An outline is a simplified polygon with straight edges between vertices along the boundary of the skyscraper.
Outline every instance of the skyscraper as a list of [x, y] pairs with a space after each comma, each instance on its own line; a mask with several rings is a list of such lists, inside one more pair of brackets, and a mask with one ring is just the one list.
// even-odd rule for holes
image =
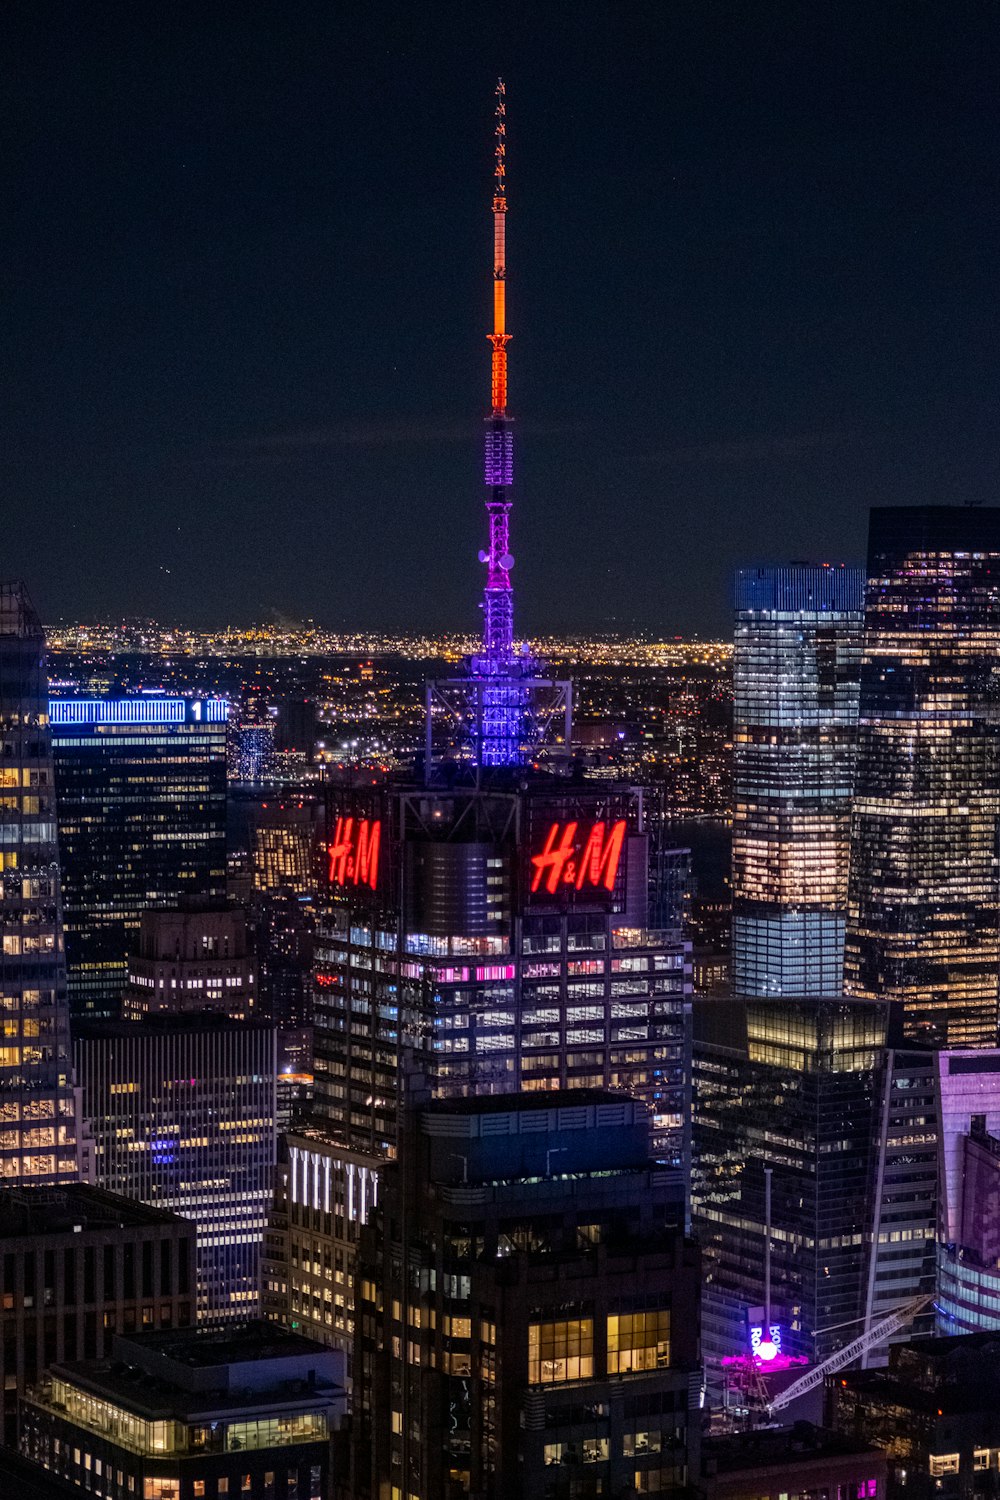
[[[294, 1209], [313, 1211], [313, 1184], [291, 1176], [300, 1160], [332, 1190], [374, 1177], [397, 1148], [401, 1078], [410, 1067], [422, 1069], [434, 1093], [447, 1098], [600, 1087], [633, 1091], [650, 1109], [654, 1149], [678, 1184], [686, 1183], [689, 1151], [691, 957], [676, 922], [677, 903], [659, 900], [651, 869], [660, 869], [642, 788], [554, 773], [524, 763], [549, 723], [569, 724], [554, 708], [562, 685], [542, 681], [513, 645], [507, 526], [510, 504], [504, 308], [504, 202], [495, 208], [493, 408], [489, 423], [487, 506], [490, 528], [484, 646], [465, 678], [430, 687], [425, 777], [329, 789], [326, 879], [316, 937], [314, 1107], [328, 1138], [296, 1145], [281, 1194]], [[345, 1213], [341, 1191], [339, 1211], [325, 1210], [323, 1256], [350, 1275], [366, 1196], [355, 1192]], [[279, 1223], [268, 1278], [292, 1296], [313, 1296], [277, 1263], [294, 1245], [294, 1220], [288, 1235]], [[434, 756], [433, 727], [442, 717], [457, 725], [462, 750], [446, 760]], [[498, 92], [497, 162], [503, 168], [505, 126], [502, 89]], [[337, 1333], [338, 1313], [313, 1306], [311, 1314]], [[454, 689], [451, 711], [441, 714], [443, 688]], [[348, 1332], [350, 1307], [343, 1308], [340, 1337]], [[552, 718], [546, 722], [543, 698], [549, 688]]]
[[77, 1017], [116, 1018], [127, 979], [127, 958], [137, 944], [142, 913], [152, 907], [174, 907], [184, 898], [223, 900], [226, 893], [226, 700], [190, 699], [143, 694], [124, 699], [56, 699], [51, 703], [71, 1011]]
[[842, 993], [851, 798], [854, 780], [864, 578], [860, 567], [793, 565], [739, 570], [736, 580], [736, 625], [734, 663], [734, 784], [732, 978], [735, 995], [834, 998]]
[[860, 709], [859, 753], [852, 837], [845, 975], [849, 994], [901, 1001], [908, 1032], [953, 1047], [989, 1045], [996, 1041], [1000, 966], [1000, 868], [998, 862], [1000, 774], [1000, 509], [940, 507], [874, 509], [871, 513]]
[[364, 1234], [359, 1264], [361, 1303], [356, 1332], [352, 1495], [389, 1496], [397, 1481], [412, 1500], [475, 1496], [485, 1500], [681, 1494], [697, 1478], [700, 1437], [698, 1332], [699, 1262], [697, 1247], [677, 1227], [682, 1204], [677, 1185], [650, 1153], [646, 1111], [634, 1099], [597, 1090], [570, 1090], [555, 1097], [514, 1095], [431, 1105], [406, 1117], [400, 1161], [388, 1167], [376, 1220]]
[[208, 1014], [155, 1015], [136, 1022], [80, 1022], [73, 1043], [83, 1116], [92, 1127], [97, 1185], [195, 1220], [198, 1226], [198, 1316], [212, 1320], [242, 1318], [256, 1314], [259, 1294], [259, 1257], [275, 1159], [275, 1042], [273, 1029], [258, 1022], [239, 1022]]
[[0, 736], [3, 745], [0, 772], [0, 929], [0, 1000], [4, 1011], [3, 1044], [0, 1048], [0, 1179], [4, 1185], [66, 1183], [78, 1177], [77, 1140], [69, 1045], [69, 1023], [61, 914], [54, 780], [43, 631], [22, 583], [0, 584]]

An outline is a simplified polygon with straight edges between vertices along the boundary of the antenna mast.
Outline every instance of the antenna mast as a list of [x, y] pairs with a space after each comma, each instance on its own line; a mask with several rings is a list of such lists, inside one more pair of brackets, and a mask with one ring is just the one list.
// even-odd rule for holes
[[491, 410], [485, 440], [485, 482], [488, 490], [486, 504], [489, 527], [489, 550], [480, 557], [488, 569], [483, 602], [484, 618], [483, 647], [490, 656], [508, 659], [513, 655], [513, 594], [510, 573], [514, 560], [509, 550], [509, 521], [513, 475], [513, 432], [507, 412], [507, 346], [511, 338], [506, 329], [506, 119], [504, 82], [499, 79], [496, 87], [494, 188], [492, 204], [494, 256], [493, 281], [493, 332], [488, 336], [492, 347], [491, 370]]

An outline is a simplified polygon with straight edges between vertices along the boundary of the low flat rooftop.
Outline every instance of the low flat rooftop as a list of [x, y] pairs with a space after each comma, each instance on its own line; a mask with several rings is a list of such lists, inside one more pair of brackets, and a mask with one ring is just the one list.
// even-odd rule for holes
[[218, 1366], [276, 1360], [292, 1356], [325, 1355], [329, 1351], [323, 1346], [306, 1336], [262, 1320], [252, 1320], [231, 1328], [197, 1328], [186, 1330], [161, 1330], [144, 1333], [131, 1338], [125, 1334], [120, 1341], [121, 1348], [134, 1344], [137, 1350], [147, 1350], [193, 1368], [209, 1369]]
[[60, 1187], [23, 1187], [0, 1189], [0, 1241], [31, 1236], [63, 1235], [113, 1227], [136, 1227], [185, 1222], [179, 1215], [87, 1184], [68, 1184]]
[[498, 1113], [541, 1112], [601, 1105], [617, 1105], [625, 1102], [634, 1103], [633, 1097], [625, 1093], [598, 1088], [570, 1088], [551, 1093], [536, 1092], [501, 1094], [433, 1101], [421, 1106], [421, 1110], [431, 1115], [451, 1114], [468, 1115]]
[[713, 1470], [720, 1476], [761, 1468], [772, 1468], [785, 1465], [801, 1465], [823, 1460], [875, 1457], [885, 1460], [881, 1450], [853, 1440], [841, 1434], [803, 1422], [783, 1429], [758, 1429], [754, 1431], [706, 1438], [702, 1447], [702, 1461], [706, 1474]]

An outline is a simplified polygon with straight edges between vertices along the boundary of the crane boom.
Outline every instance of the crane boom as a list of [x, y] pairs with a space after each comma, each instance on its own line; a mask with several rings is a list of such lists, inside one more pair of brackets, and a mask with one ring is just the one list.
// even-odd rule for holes
[[886, 1316], [857, 1338], [808, 1371], [778, 1394], [768, 1405], [768, 1414], [772, 1415], [822, 1383], [826, 1376], [846, 1367], [871, 1347], [913, 1320], [933, 1299], [933, 1293], [928, 1293], [915, 1297]]

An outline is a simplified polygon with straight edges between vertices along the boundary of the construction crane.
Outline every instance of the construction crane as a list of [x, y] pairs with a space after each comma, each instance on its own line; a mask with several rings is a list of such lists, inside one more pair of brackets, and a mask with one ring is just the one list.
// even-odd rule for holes
[[766, 1406], [770, 1417], [822, 1383], [827, 1375], [838, 1371], [849, 1365], [869, 1348], [885, 1339], [910, 1322], [933, 1301], [933, 1293], [918, 1296], [903, 1304], [871, 1327], [857, 1338], [808, 1371], [775, 1396]]

